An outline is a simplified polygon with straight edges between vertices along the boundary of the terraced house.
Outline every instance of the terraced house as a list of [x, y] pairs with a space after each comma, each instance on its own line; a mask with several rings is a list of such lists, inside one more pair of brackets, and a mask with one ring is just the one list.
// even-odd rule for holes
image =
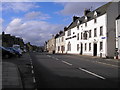
[[64, 33], [65, 35], [64, 31], [60, 31], [56, 39], [56, 53], [65, 53], [65, 38]]
[[110, 57], [114, 57], [116, 52], [115, 47], [116, 49], [116, 42], [115, 38], [116, 32], [116, 19], [120, 13], [120, 2], [110, 2], [100, 7], [93, 11], [91, 11], [87, 9], [84, 12], [84, 16], [80, 17], [73, 16], [73, 22], [70, 24], [65, 32], [65, 52], [67, 53], [74, 54], [89, 55], [93, 56]]

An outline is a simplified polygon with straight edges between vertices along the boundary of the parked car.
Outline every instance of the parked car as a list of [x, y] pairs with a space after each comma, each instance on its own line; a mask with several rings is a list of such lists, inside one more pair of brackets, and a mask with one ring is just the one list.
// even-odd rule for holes
[[2, 46], [0, 46], [0, 50], [2, 50], [2, 58], [8, 58], [12, 57], [14, 53], [8, 49]]
[[14, 48], [19, 51], [19, 52], [21, 55], [23, 51], [21, 50], [20, 45], [18, 45], [14, 44], [13, 47]]
[[22, 55], [22, 53], [18, 50], [12, 47], [8, 47], [7, 49], [8, 49], [15, 53], [16, 56], [21, 57]]

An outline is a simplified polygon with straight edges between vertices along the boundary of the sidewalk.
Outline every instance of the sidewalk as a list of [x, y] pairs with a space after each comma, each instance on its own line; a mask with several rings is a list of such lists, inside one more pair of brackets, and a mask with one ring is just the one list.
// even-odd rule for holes
[[17, 66], [15, 64], [7, 62], [3, 62], [2, 65], [2, 88], [5, 89], [12, 89], [13, 88], [14, 89], [23, 90], [22, 81], [21, 80], [20, 73]]

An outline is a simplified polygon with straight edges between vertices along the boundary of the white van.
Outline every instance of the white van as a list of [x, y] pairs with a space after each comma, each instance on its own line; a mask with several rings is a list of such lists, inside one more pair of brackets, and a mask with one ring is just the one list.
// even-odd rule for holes
[[20, 51], [20, 54], [22, 54], [22, 50], [20, 49], [20, 45], [14, 44], [13, 47], [14, 48], [19, 51]]

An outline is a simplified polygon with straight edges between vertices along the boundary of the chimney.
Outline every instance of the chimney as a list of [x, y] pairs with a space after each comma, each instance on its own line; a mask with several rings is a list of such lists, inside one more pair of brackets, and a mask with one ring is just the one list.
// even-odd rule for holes
[[84, 12], [84, 16], [86, 16], [90, 11], [91, 13], [90, 9], [86, 9], [85, 7]]
[[74, 22], [80, 17], [75, 16], [73, 16], [73, 22]]
[[3, 35], [6, 33], [3, 31], [2, 34]]
[[64, 32], [62, 31], [60, 31], [59, 34], [60, 35]]
[[64, 27], [64, 31], [68, 30], [67, 29], [67, 27]]

